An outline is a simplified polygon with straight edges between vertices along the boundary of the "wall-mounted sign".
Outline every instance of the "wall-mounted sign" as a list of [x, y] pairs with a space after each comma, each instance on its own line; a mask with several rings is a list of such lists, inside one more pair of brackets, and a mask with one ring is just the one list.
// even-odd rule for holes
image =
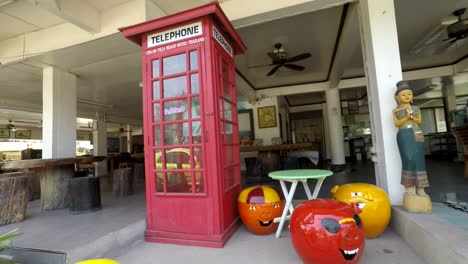
[[202, 21], [193, 23], [169, 30], [150, 35], [147, 38], [147, 44], [148, 48], [157, 46], [184, 39], [190, 38], [195, 36], [202, 35]]
[[233, 52], [232, 48], [229, 44], [217, 29], [213, 26], [213, 38], [217, 40], [217, 41], [231, 57], [233, 56]]

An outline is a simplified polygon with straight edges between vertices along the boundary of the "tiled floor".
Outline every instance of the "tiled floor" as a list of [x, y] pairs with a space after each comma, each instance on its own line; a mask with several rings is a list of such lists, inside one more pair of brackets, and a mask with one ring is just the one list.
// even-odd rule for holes
[[[425, 190], [430, 195], [433, 202], [437, 202], [449, 200], [468, 201], [468, 179], [463, 178], [463, 163], [444, 160], [430, 159], [426, 159], [426, 169], [430, 183], [430, 187]], [[326, 179], [323, 184], [318, 197], [327, 198], [331, 198], [330, 190], [336, 185], [355, 182], [362, 182], [375, 184], [375, 172], [373, 162], [357, 161], [352, 162], [347, 162], [345, 171], [335, 172], [333, 176]], [[306, 199], [306, 195], [301, 185], [297, 189], [295, 199]], [[266, 178], [266, 182], [261, 183], [275, 186], [280, 190], [279, 182]], [[251, 182], [243, 186], [248, 186], [255, 185], [256, 183]], [[312, 190], [314, 187], [311, 181], [308, 181]]]

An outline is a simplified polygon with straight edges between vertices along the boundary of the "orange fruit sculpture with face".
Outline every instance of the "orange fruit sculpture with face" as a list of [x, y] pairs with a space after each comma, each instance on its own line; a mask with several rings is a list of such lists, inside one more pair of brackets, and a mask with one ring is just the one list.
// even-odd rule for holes
[[284, 200], [281, 199], [281, 195], [274, 187], [268, 186], [255, 186], [244, 189], [240, 194], [238, 198], [238, 209], [240, 217], [242, 221], [250, 232], [257, 235], [267, 235], [273, 233], [278, 228], [278, 223], [274, 223], [274, 219], [281, 216], [284, 206]]
[[366, 238], [373, 238], [379, 236], [385, 230], [389, 223], [391, 215], [391, 206], [390, 201], [385, 191], [378, 187], [372, 184], [362, 183], [351, 183], [339, 186], [335, 186], [331, 191], [333, 198], [344, 203], [357, 205], [362, 211], [359, 215], [361, 219]]

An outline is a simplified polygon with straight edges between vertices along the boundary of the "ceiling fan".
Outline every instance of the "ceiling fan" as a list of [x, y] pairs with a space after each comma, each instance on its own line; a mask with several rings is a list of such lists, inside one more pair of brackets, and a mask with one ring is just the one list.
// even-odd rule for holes
[[306, 59], [312, 56], [310, 53], [304, 53], [288, 58], [288, 53], [284, 49], [282, 43], [275, 43], [273, 52], [268, 52], [267, 55], [272, 59], [272, 63], [267, 65], [254, 66], [249, 68], [257, 67], [270, 66], [274, 66], [267, 74], [267, 76], [272, 76], [276, 72], [277, 72], [279, 68], [284, 67], [292, 70], [299, 71], [303, 71], [306, 67], [291, 63]]
[[6, 126], [6, 128], [10, 130], [11, 131], [15, 131], [17, 130], [15, 126], [15, 125], [12, 124], [12, 120], [7, 121], [9, 122]]
[[132, 132], [131, 128], [130, 130], [125, 130], [122, 125], [121, 125], [119, 129], [119, 131], [121, 134], [127, 132]]
[[447, 26], [447, 34], [448, 38], [443, 40], [448, 42], [453, 43], [468, 36], [468, 19], [462, 19], [461, 15], [462, 16], [465, 12], [467, 8], [460, 8], [462, 9], [455, 10], [452, 14], [458, 18], [456, 22], [452, 23]]
[[440, 24], [431, 30], [427, 35], [422, 38], [411, 48], [410, 53], [414, 55], [424, 55], [429, 56], [442, 53], [447, 52], [462, 45], [466, 42], [468, 35], [468, 19], [462, 19], [462, 15], [466, 12], [466, 8], [456, 10], [449, 16], [442, 19]]

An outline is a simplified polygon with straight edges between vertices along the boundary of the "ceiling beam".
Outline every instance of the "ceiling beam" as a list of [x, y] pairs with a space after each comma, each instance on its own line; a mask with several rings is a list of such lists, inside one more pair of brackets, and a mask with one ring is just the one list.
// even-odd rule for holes
[[403, 79], [406, 80], [413, 80], [424, 79], [441, 77], [448, 76], [455, 74], [454, 67], [453, 65], [449, 65], [447, 66], [443, 66], [431, 68], [416, 70], [404, 71], [403, 74]]
[[337, 45], [336, 53], [334, 54], [333, 59], [332, 65], [329, 76], [330, 88], [334, 88], [338, 87], [339, 82], [343, 76], [345, 69], [348, 65], [351, 60], [353, 56], [360, 48], [359, 34], [358, 36], [355, 32], [359, 32], [359, 25], [357, 7], [357, 3], [351, 3], [347, 9], [344, 24]]
[[100, 23], [100, 14], [98, 10], [97, 10], [86, 1], [66, 0], [29, 0], [38, 6], [54, 14], [80, 28], [92, 34], [100, 32], [101, 28]]
[[357, 1], [358, 0], [275, 0], [273, 4], [271, 0], [256, 0], [254, 5], [252, 4], [252, 0], [237, 0], [235, 1], [225, 1], [220, 4], [223, 10], [235, 28], [240, 28], [287, 17], [294, 16], [305, 13], [334, 7], [344, 5], [344, 4]]
[[8, 64], [18, 62], [30, 57], [36, 56], [56, 50], [62, 49], [77, 45], [114, 34], [119, 33], [118, 28], [140, 23], [145, 20], [145, 6], [136, 1], [130, 1], [123, 4], [102, 12], [101, 15], [101, 32], [94, 34], [90, 34], [70, 23], [64, 23], [51, 27], [29, 33], [2, 41], [0, 41], [0, 64]]
[[[324, 91], [330, 88], [330, 81], [315, 83], [288, 86], [278, 87], [266, 89], [260, 89], [256, 91], [257, 97], [264, 95], [273, 96], [283, 96], [297, 94], [316, 92]], [[413, 80], [433, 78], [454, 75], [454, 66], [449, 66], [444, 66], [425, 69], [408, 71], [403, 72], [403, 76], [404, 80]], [[336, 88], [343, 89], [367, 86], [367, 81], [365, 77], [355, 77], [357, 78], [342, 79]]]
[[257, 90], [256, 93], [258, 98], [262, 98], [262, 95], [267, 95], [268, 97], [275, 96], [280, 96], [298, 94], [316, 92], [325, 91], [329, 86], [329, 82], [323, 82], [319, 83], [314, 83], [297, 85], [272, 88]]
[[455, 73], [460, 73], [466, 71], [468, 71], [468, 53], [467, 56], [463, 59], [455, 64]]

